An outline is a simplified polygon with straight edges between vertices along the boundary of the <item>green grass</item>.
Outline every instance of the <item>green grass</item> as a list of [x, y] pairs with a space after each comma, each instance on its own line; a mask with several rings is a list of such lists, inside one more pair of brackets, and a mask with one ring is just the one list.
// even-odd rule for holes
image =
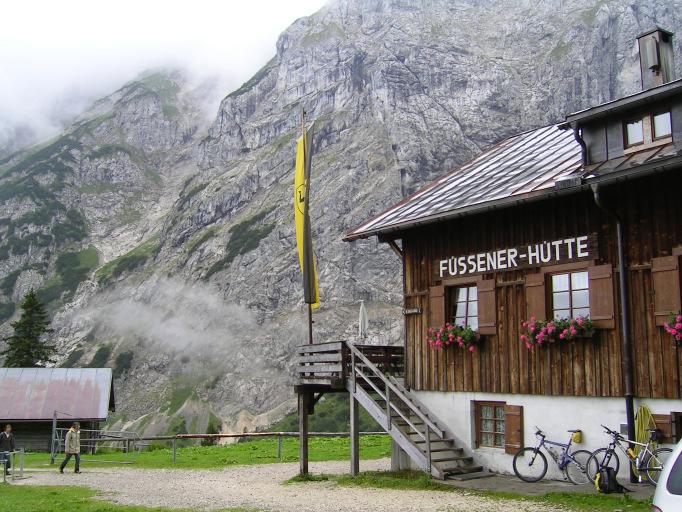
[[78, 348], [69, 353], [66, 359], [61, 365], [62, 368], [71, 368], [76, 367], [76, 365], [81, 359], [84, 354], [84, 349]]
[[219, 260], [211, 266], [203, 277], [204, 280], [208, 280], [212, 275], [228, 268], [232, 262], [238, 255], [245, 254], [257, 248], [261, 240], [265, 238], [275, 227], [275, 223], [271, 223], [261, 224], [262, 220], [274, 209], [272, 208], [262, 211], [251, 217], [234, 225], [229, 229], [230, 239], [227, 245], [227, 253]]
[[104, 284], [126, 272], [132, 271], [145, 264], [148, 260], [156, 255], [160, 247], [158, 234], [127, 253], [103, 265], [96, 273], [96, 278], [100, 284]]
[[125, 373], [131, 368], [134, 357], [134, 352], [130, 351], [125, 351], [118, 354], [115, 360], [113, 374], [116, 379], [121, 376]]
[[103, 345], [96, 351], [91, 360], [86, 366], [90, 368], [103, 368], [109, 360], [112, 350], [109, 345]]
[[[168, 512], [190, 512], [189, 509], [146, 508], [146, 507], [120, 505], [97, 499], [100, 495], [95, 491], [81, 487], [14, 486], [0, 484], [0, 512], [16, 512], [20, 511], [43, 512]], [[236, 508], [223, 509], [223, 512], [257, 512], [253, 509]]]
[[341, 486], [356, 486], [370, 488], [414, 490], [424, 490], [442, 492], [456, 492], [496, 499], [512, 500], [521, 502], [560, 506], [564, 510], [579, 512], [612, 512], [617, 509], [626, 512], [649, 512], [651, 507], [650, 500], [634, 500], [625, 495], [607, 495], [572, 493], [560, 493], [552, 492], [538, 496], [529, 496], [512, 492], [482, 491], [452, 487], [433, 480], [423, 473], [412, 471], [402, 471], [400, 472], [366, 472], [354, 477], [348, 475], [326, 476], [334, 480]]
[[61, 299], [70, 300], [81, 282], [88, 278], [93, 270], [98, 266], [98, 255], [97, 250], [92, 246], [90, 246], [82, 251], [68, 252], [64, 253], [58, 256], [56, 260], [56, 273], [45, 282], [42, 288], [38, 291], [38, 295], [43, 302], [50, 303]]
[[[277, 446], [277, 438], [266, 438], [240, 443], [215, 446], [193, 446], [178, 448], [176, 465], [172, 465], [172, 449], [164, 448], [142, 452], [134, 463], [126, 467], [153, 469], [217, 469], [229, 466], [298, 461], [298, 438], [283, 438], [281, 459], [276, 458]], [[348, 460], [350, 451], [349, 438], [311, 438], [309, 442], [309, 456], [312, 461]], [[376, 459], [390, 456], [391, 445], [389, 436], [361, 436], [360, 441], [360, 452], [363, 459]], [[26, 455], [26, 467], [49, 467], [49, 453], [32, 453]], [[93, 456], [98, 459], [110, 461], [130, 461], [134, 457], [116, 452]], [[96, 466], [111, 467], [110, 463], [87, 462], [92, 456], [83, 455], [83, 464], [84, 468]]]

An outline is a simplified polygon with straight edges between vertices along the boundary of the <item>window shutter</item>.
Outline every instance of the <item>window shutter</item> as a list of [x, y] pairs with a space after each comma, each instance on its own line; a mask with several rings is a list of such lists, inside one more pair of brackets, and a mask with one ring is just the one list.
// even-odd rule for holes
[[514, 454], [523, 447], [523, 406], [505, 404], [505, 453], [510, 454]]
[[496, 321], [497, 317], [496, 302], [496, 294], [495, 279], [482, 280], [477, 283], [478, 297], [478, 319], [479, 333], [485, 335], [493, 335], [497, 334]]
[[670, 444], [675, 442], [674, 438], [673, 429], [672, 414], [652, 414], [653, 418], [657, 428], [661, 430], [663, 437], [659, 442]]
[[445, 310], [444, 289], [443, 285], [429, 287], [429, 327], [439, 327], [445, 325]]
[[679, 256], [666, 256], [652, 259], [652, 281], [654, 293], [654, 313], [656, 325], [661, 326], [666, 322], [670, 313], [679, 313], [681, 308], [680, 289], [679, 260]]
[[534, 317], [539, 320], [543, 320], [547, 317], [545, 299], [545, 275], [541, 273], [535, 273], [525, 275], [525, 287], [526, 315], [527, 319]]
[[588, 267], [589, 287], [590, 317], [595, 328], [610, 329], [615, 327], [614, 291], [613, 284], [613, 267], [610, 264]]

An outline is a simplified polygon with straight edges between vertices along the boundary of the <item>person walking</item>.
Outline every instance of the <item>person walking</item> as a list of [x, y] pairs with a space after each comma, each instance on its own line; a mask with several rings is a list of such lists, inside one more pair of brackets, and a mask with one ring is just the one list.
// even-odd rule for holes
[[78, 422], [74, 422], [67, 433], [65, 440], [65, 452], [66, 456], [59, 467], [60, 473], [63, 473], [65, 468], [72, 456], [75, 458], [75, 473], [80, 473], [80, 426]]
[[5, 460], [5, 474], [9, 474], [9, 470], [11, 467], [11, 457], [8, 453], [16, 451], [14, 436], [12, 433], [12, 428], [10, 424], [6, 424], [4, 431], [0, 435], [0, 463]]

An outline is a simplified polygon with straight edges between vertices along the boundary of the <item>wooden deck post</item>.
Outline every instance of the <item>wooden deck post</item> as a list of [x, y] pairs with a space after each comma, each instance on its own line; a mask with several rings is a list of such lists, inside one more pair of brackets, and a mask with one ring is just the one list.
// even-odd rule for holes
[[350, 401], [350, 436], [351, 454], [350, 458], [351, 462], [351, 476], [357, 476], [359, 472], [359, 412], [358, 403], [353, 394], [354, 393], [349, 393]]
[[299, 423], [299, 449], [300, 469], [299, 474], [303, 476], [308, 474], [308, 423], [309, 401], [309, 392], [298, 392], [298, 399]]

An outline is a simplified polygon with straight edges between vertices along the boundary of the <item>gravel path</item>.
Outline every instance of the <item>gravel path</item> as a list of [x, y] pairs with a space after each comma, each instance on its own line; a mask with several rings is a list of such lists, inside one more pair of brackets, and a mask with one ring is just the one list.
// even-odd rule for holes
[[[242, 466], [219, 470], [148, 470], [125, 468], [92, 468], [79, 475], [70, 472], [60, 475], [55, 471], [30, 473], [30, 478], [17, 483], [21, 485], [83, 485], [104, 493], [104, 499], [123, 504], [157, 507], [187, 508], [209, 510], [231, 507], [248, 507], [277, 512], [379, 512], [452, 511], [481, 512], [548, 512], [558, 510], [554, 507], [515, 501], [499, 501], [461, 493], [455, 493], [341, 487], [333, 482], [314, 482], [285, 485], [280, 484], [297, 473], [299, 466], [295, 463]], [[311, 473], [341, 474], [348, 471], [348, 461], [310, 463]], [[388, 459], [362, 462], [362, 471], [387, 470], [391, 464]]]

